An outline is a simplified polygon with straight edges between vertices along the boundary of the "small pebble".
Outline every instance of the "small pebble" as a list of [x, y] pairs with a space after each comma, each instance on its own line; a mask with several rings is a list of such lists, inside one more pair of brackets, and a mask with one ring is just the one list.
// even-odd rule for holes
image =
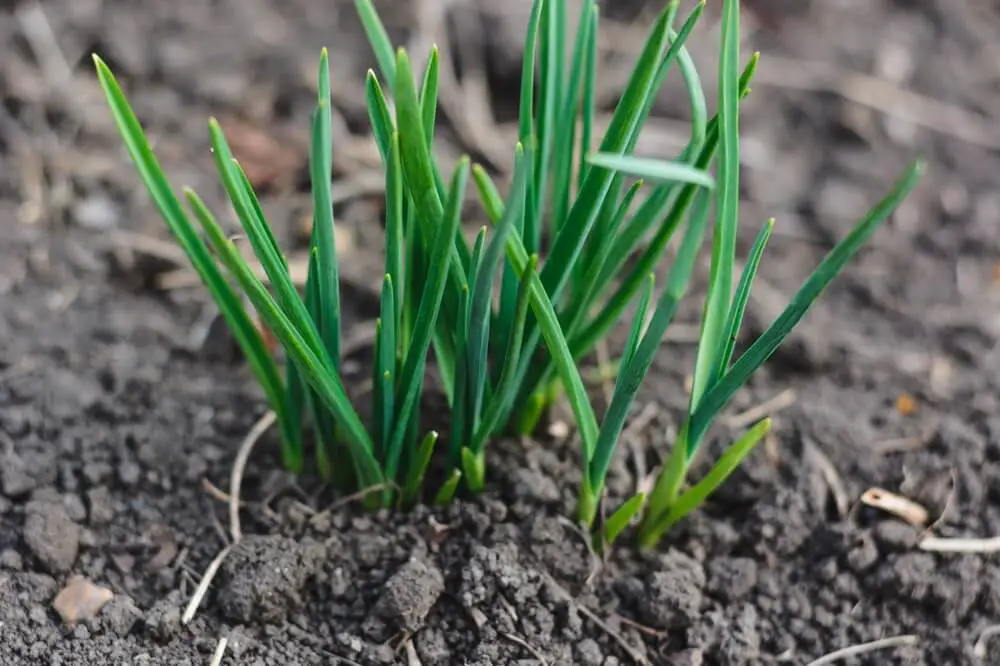
[[23, 561], [21, 555], [15, 550], [11, 549], [7, 549], [0, 553], [0, 568], [2, 568], [14, 571], [20, 571], [23, 567]]
[[109, 196], [99, 194], [88, 197], [77, 202], [72, 208], [71, 216], [73, 220], [83, 228], [93, 231], [102, 231], [110, 229], [118, 225], [121, 215], [117, 205]]
[[26, 516], [23, 534], [24, 541], [31, 552], [49, 572], [61, 572], [68, 571], [76, 560], [79, 548], [80, 534], [80, 527], [70, 519], [65, 507], [58, 497], [54, 501], [40, 491], [34, 499], [28, 503], [25, 510]]
[[67, 513], [71, 520], [78, 523], [85, 521], [87, 513], [82, 500], [78, 494], [68, 494], [63, 496], [63, 502], [66, 509]]
[[138, 464], [133, 461], [126, 460], [120, 463], [118, 470], [118, 475], [121, 482], [127, 486], [135, 486], [139, 481], [141, 474], [141, 470]]
[[0, 472], [0, 487], [5, 495], [12, 497], [23, 495], [37, 488], [37, 481], [29, 472], [23, 460], [15, 453], [11, 453], [3, 457]]
[[73, 576], [59, 593], [53, 602], [53, 606], [65, 623], [72, 624], [80, 621], [94, 618], [100, 611], [114, 596], [111, 590], [98, 586], [81, 576]]
[[92, 524], [99, 525], [109, 523], [114, 517], [114, 509], [109, 491], [106, 486], [98, 486], [87, 491], [87, 498], [90, 509], [90, 520]]
[[86, 463], [83, 469], [83, 475], [90, 485], [96, 486], [104, 482], [112, 476], [113, 468], [108, 463], [102, 462]]
[[915, 546], [919, 537], [918, 531], [907, 524], [894, 520], [885, 520], [876, 525], [873, 531], [873, 536], [877, 544], [887, 551], [909, 551]]
[[127, 635], [141, 616], [141, 611], [130, 597], [120, 594], [111, 599], [100, 613], [101, 624], [108, 630], [119, 636]]
[[48, 615], [44, 607], [40, 605], [33, 605], [29, 612], [29, 617], [31, 621], [38, 625], [45, 625], [48, 621]]

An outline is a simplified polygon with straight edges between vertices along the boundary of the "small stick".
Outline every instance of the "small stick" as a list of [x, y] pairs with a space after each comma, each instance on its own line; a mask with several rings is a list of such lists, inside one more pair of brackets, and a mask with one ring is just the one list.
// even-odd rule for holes
[[973, 648], [973, 652], [976, 657], [980, 659], [985, 659], [987, 652], [987, 643], [988, 639], [995, 635], [1000, 634], [1000, 624], [987, 626], [981, 633]]
[[230, 481], [229, 512], [231, 534], [234, 544], [239, 543], [241, 539], [241, 533], [239, 513], [240, 500], [239, 500], [241, 484], [247, 462], [254, 445], [267, 429], [273, 425], [276, 419], [276, 414], [269, 410], [254, 426], [243, 441], [237, 454], [231, 474]]
[[543, 654], [523, 639], [513, 634], [507, 633], [502, 633], [501, 636], [525, 649], [535, 657], [540, 662], [542, 666], [548, 666], [548, 663]]
[[571, 594], [567, 591], [549, 574], [543, 574], [552, 587], [553, 591], [557, 592], [566, 601], [570, 602], [580, 613], [584, 615], [616, 642], [629, 656], [634, 662], [643, 666], [650, 666], [650, 662], [626, 641], [623, 636], [613, 630], [607, 623], [602, 620], [590, 609], [576, 601]]
[[847, 647], [837, 650], [810, 662], [807, 666], [821, 666], [877, 650], [916, 644], [919, 638], [915, 635], [901, 635]]
[[239, 517], [239, 500], [240, 488], [246, 464], [253, 447], [264, 432], [275, 422], [276, 416], [273, 411], [268, 411], [254, 426], [243, 441], [238, 452], [230, 478], [229, 512], [232, 543], [224, 548], [210, 564], [201, 579], [181, 619], [186, 626], [193, 618], [220, 566], [233, 547], [241, 541], [241, 533]]
[[232, 549], [234, 545], [228, 545], [220, 552], [207, 568], [198, 585], [182, 616], [181, 621], [183, 625], [188, 624], [193, 618], [205, 596], [210, 585], [223, 561]]
[[230, 501], [230, 495], [216, 486], [207, 478], [203, 477], [202, 482], [203, 487], [209, 495], [212, 498], [222, 503], [228, 504]]
[[921, 526], [926, 525], [929, 519], [929, 513], [927, 509], [918, 503], [896, 494], [880, 488], [870, 488], [861, 497], [861, 502], [866, 505], [889, 513], [915, 526]]
[[956, 538], [926, 537], [918, 544], [918, 548], [926, 551], [944, 553], [987, 554], [1000, 552], [1000, 536], [986, 538]]
[[797, 394], [791, 389], [786, 389], [768, 400], [739, 414], [723, 419], [723, 423], [729, 428], [738, 429], [746, 427], [769, 415], [775, 414], [794, 405], [797, 400]]
[[848, 514], [850, 504], [846, 488], [838, 471], [833, 463], [819, 446], [810, 440], [806, 440], [806, 453], [815, 462], [826, 482], [833, 497], [838, 512], [838, 516], [842, 518]]
[[394, 482], [386, 481], [363, 489], [334, 501], [324, 512], [329, 512], [337, 509], [356, 501], [363, 500], [367, 495], [371, 493], [398, 487]]
[[929, 439], [926, 435], [913, 436], [886, 440], [873, 444], [872, 447], [875, 452], [882, 455], [887, 455], [893, 453], [911, 452], [923, 448], [928, 443]]
[[224, 636], [219, 641], [208, 666], [218, 666], [221, 664], [228, 642], [228, 638]]
[[615, 617], [618, 621], [632, 627], [641, 633], [659, 639], [660, 639], [668, 635], [668, 631], [658, 630], [647, 626], [616, 613]]
[[227, 533], [220, 520], [214, 511], [209, 511], [209, 518], [212, 525], [223, 544], [227, 544], [231, 543], [230, 535]]
[[602, 564], [602, 560], [595, 551], [592, 540], [588, 536], [586, 532], [578, 525], [564, 516], [558, 516], [559, 522], [565, 527], [570, 530], [580, 538], [584, 544], [587, 550], [591, 560], [591, 565], [587, 576], [584, 581], [584, 585], [589, 586], [593, 580], [594, 576], [599, 572]]

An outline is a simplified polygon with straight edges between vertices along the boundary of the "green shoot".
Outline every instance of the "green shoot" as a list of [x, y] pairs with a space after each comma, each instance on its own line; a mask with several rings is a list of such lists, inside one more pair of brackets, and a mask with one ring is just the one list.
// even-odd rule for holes
[[[603, 136], [595, 136], [599, 17], [597, 0], [583, 0], [575, 35], [568, 30], [566, 0], [533, 0], [526, 31], [514, 165], [505, 197], [485, 169], [462, 156], [448, 174], [438, 160], [436, 125], [441, 62], [436, 46], [430, 50], [421, 78], [415, 77], [409, 54], [393, 45], [371, 0], [354, 0], [378, 67], [365, 78], [364, 91], [372, 135], [385, 172], [385, 257], [371, 370], [370, 421], [363, 421], [341, 378], [341, 292], [332, 195], [334, 145], [330, 69], [326, 49], [320, 56], [308, 155], [313, 211], [305, 286], [300, 294], [257, 195], [214, 118], [209, 123], [209, 141], [217, 174], [264, 279], [243, 255], [200, 196], [187, 189], [185, 208], [162, 171], [139, 122], [109, 68], [95, 56], [98, 78], [128, 153], [159, 212], [218, 306], [277, 418], [284, 467], [303, 473], [310, 442], [319, 477], [345, 491], [363, 491], [368, 506], [411, 506], [422, 500], [450, 502], [461, 489], [478, 494], [487, 488], [486, 448], [493, 439], [532, 431], [556, 399], [566, 398], [576, 423], [583, 467], [576, 514], [601, 545], [613, 544], [636, 519], [639, 544], [652, 547], [676, 523], [705, 502], [771, 429], [767, 418], [737, 437], [704, 478], [687, 488], [690, 464], [723, 408], [779, 347], [815, 301], [918, 182], [924, 166], [915, 161], [888, 195], [822, 260], [775, 322], [740, 354], [736, 349], [750, 296], [775, 221], [761, 227], [735, 286], [739, 232], [739, 112], [759, 61], [756, 53], [739, 69], [739, 0], [723, 0], [716, 117], [708, 118], [705, 90], [686, 46], [705, 8], [702, 0], [679, 22], [680, 0], [670, 0], [654, 19]], [[602, 512], [606, 476], [634, 401], [685, 295], [709, 232], [711, 255], [690, 396], [679, 433], [650, 493], [627, 498], [615, 511]], [[680, 155], [647, 157], [634, 154], [663, 84], [672, 70], [680, 70], [691, 112], [690, 135]], [[611, 398], [599, 420], [580, 366], [634, 307], [621, 356], [607, 364], [616, 374]], [[447, 406], [446, 445], [422, 422], [421, 399], [439, 385]], [[463, 216], [470, 171], [486, 221], [472, 247], [464, 240]], [[437, 452], [446, 459], [445, 482], [428, 497], [424, 478]], [[254, 317], [280, 342], [285, 368], [272, 358]], [[680, 241], [661, 288], [653, 277], [676, 235]]]

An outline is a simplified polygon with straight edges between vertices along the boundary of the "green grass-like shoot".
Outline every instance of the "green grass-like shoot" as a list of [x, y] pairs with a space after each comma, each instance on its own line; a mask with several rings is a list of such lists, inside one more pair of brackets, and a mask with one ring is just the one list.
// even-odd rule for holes
[[[638, 518], [638, 542], [648, 547], [716, 490], [772, 427], [766, 418], [741, 435], [699, 482], [685, 490], [689, 465], [719, 412], [779, 346], [825, 288], [918, 181], [923, 165], [915, 162], [893, 190], [830, 252], [777, 320], [739, 356], [735, 353], [744, 313], [774, 222], [763, 225], [734, 288], [739, 210], [739, 110], [758, 64], [757, 54], [739, 68], [739, 0], [724, 0], [716, 116], [709, 118], [700, 78], [686, 47], [705, 8], [702, 0], [675, 29], [680, 1], [671, 0], [655, 18], [603, 137], [594, 137], [599, 11], [596, 0], [583, 1], [576, 34], [568, 35], [566, 0], [534, 0], [526, 31], [514, 172], [505, 197], [484, 168], [462, 156], [446, 179], [435, 150], [440, 60], [435, 46], [418, 80], [406, 52], [393, 46], [371, 0], [355, 0], [377, 64], [363, 85], [371, 128], [385, 171], [385, 258], [372, 366], [371, 420], [363, 422], [342, 381], [340, 282], [331, 189], [333, 150], [330, 67], [326, 50], [321, 53], [308, 161], [314, 210], [306, 284], [300, 294], [252, 186], [230, 150], [222, 128], [211, 119], [209, 138], [217, 171], [243, 233], [267, 279], [260, 280], [200, 196], [187, 190], [185, 207], [168, 182], [124, 94], [107, 66], [95, 55], [98, 77], [129, 154], [155, 205], [222, 312], [277, 418], [284, 466], [297, 474], [307, 468], [306, 441], [313, 443], [316, 472], [343, 491], [365, 491], [368, 506], [410, 506], [422, 500], [447, 503], [462, 489], [481, 493], [488, 485], [487, 445], [493, 438], [532, 431], [554, 400], [565, 397], [576, 420], [583, 466], [577, 516], [586, 527], [595, 527], [608, 469], [635, 397], [687, 290], [697, 260], [711, 228], [711, 263], [689, 403], [679, 435], [651, 492], [626, 499], [594, 533], [599, 545], [612, 544]], [[675, 65], [683, 78], [692, 115], [688, 146], [673, 160], [633, 155], [660, 89]], [[599, 419], [578, 366], [634, 306], [635, 312], [617, 368], [612, 399]], [[425, 432], [420, 407], [433, 350], [433, 366], [450, 412], [441, 447], [438, 431]], [[470, 173], [490, 227], [483, 227], [471, 247], [462, 232], [463, 208]], [[430, 497], [424, 490], [426, 472], [435, 451], [447, 456], [447, 476]], [[272, 358], [241, 293], [285, 351], [284, 373]], [[653, 274], [676, 235], [680, 243], [659, 292]]]

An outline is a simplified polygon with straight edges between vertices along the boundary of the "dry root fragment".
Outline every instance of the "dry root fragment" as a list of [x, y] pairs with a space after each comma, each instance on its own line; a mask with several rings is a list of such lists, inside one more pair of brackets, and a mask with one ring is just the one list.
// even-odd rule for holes
[[917, 546], [922, 550], [943, 553], [974, 554], [988, 554], [1000, 552], [1000, 536], [986, 538], [958, 538], [926, 537]]

